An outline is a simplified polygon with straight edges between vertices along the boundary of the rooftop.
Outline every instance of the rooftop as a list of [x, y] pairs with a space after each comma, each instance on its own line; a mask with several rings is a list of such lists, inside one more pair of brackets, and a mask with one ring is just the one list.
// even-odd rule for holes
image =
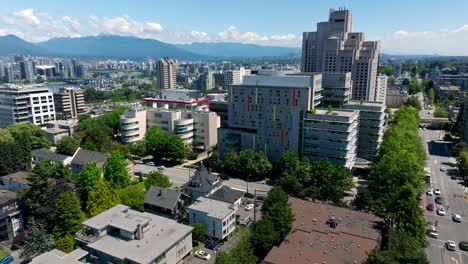
[[11, 174], [6, 175], [1, 177], [2, 180], [7, 180], [23, 184], [28, 185], [26, 184], [30, 184], [29, 180], [27, 179], [28, 177], [28, 172], [23, 171], [19, 171]]
[[49, 252], [46, 252], [34, 258], [30, 264], [83, 264], [83, 262], [79, 261], [81, 259], [86, 256], [89, 253], [79, 248], [78, 248], [73, 251], [69, 253], [68, 254], [59, 250], [55, 249]]
[[231, 188], [227, 186], [222, 186], [222, 187], [209, 196], [211, 197], [209, 198], [216, 200], [229, 203], [231, 204], [235, 202], [244, 195], [243, 191], [236, 190]]
[[[312, 113], [308, 112], [307, 115], [318, 115], [334, 117], [344, 117], [351, 118], [356, 115], [359, 114], [354, 110], [334, 109], [332, 111], [328, 111], [328, 109], [324, 109], [319, 108], [315, 109], [315, 113]], [[308, 118], [307, 116], [304, 118]]]
[[209, 173], [205, 166], [204, 168], [204, 166], [202, 162], [199, 168], [186, 184], [184, 184], [183, 189], [186, 190], [196, 191], [199, 192], [206, 193], [220, 185], [221, 180], [220, 177]]
[[439, 89], [445, 91], [458, 91], [461, 89], [457, 86], [451, 85], [443, 85], [439, 86]]
[[176, 206], [179, 199], [183, 192], [175, 190], [166, 188], [162, 188], [157, 186], [152, 186], [145, 195], [145, 198], [144, 203], [147, 204], [154, 205], [162, 208], [171, 209], [171, 210]]
[[0, 205], [2, 205], [12, 200], [17, 199], [17, 193], [15, 193], [15, 192], [3, 189], [1, 189], [0, 192]]
[[96, 164], [103, 163], [107, 160], [108, 156], [106, 153], [97, 152], [83, 149], [79, 148], [75, 154], [72, 163], [82, 165], [84, 165], [89, 162], [96, 162]]
[[279, 247], [274, 247], [265, 258], [264, 263], [272, 264], [275, 263], [325, 263], [329, 264], [354, 263], [362, 263], [367, 257], [367, 253], [378, 246], [380, 243], [380, 234], [378, 230], [380, 225], [381, 219], [374, 215], [356, 211], [349, 209], [326, 204], [311, 202], [291, 197], [289, 200], [292, 210], [295, 215], [295, 219], [293, 223], [293, 230]]
[[68, 156], [59, 154], [52, 152], [46, 148], [42, 148], [38, 149], [35, 149], [31, 151], [31, 156], [33, 157], [37, 157], [41, 159], [48, 159], [54, 161], [61, 162], [70, 157]]
[[254, 75], [247, 75], [243, 77], [243, 83], [238, 85], [232, 85], [235, 86], [243, 86], [247, 85], [254, 86], [261, 86], [284, 87], [293, 87], [295, 88], [300, 87], [304, 88], [313, 87], [314, 84], [312, 76], [296, 75], [276, 76]]
[[102, 229], [111, 226], [127, 230], [131, 230], [132, 233], [136, 232], [137, 226], [140, 223], [143, 227], [142, 239], [125, 240], [111, 235], [106, 235], [95, 241], [87, 245], [90, 248], [122, 260], [126, 259], [138, 263], [150, 263], [184, 237], [194, 230], [192, 227], [180, 224], [173, 220], [148, 213], [139, 212], [131, 209], [127, 206], [120, 204], [98, 215], [83, 222], [83, 225], [99, 229]]
[[231, 204], [229, 203], [224, 202], [204, 197], [199, 197], [195, 203], [188, 207], [189, 209], [207, 213], [208, 216], [219, 219], [223, 219], [230, 214], [235, 211], [235, 210], [231, 208]]

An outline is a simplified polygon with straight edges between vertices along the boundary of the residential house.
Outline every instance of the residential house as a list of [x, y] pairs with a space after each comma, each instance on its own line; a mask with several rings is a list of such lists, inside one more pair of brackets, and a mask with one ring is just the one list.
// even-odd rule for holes
[[158, 186], [152, 186], [145, 195], [144, 204], [145, 211], [169, 218], [176, 219], [179, 212], [185, 215], [184, 205], [188, 204], [188, 198], [190, 198], [181, 191], [167, 188], [162, 188]]
[[193, 200], [195, 200], [202, 196], [209, 196], [221, 187], [221, 179], [219, 176], [211, 174], [202, 163], [199, 168], [186, 184], [183, 185], [183, 192], [187, 195]]
[[89, 253], [88, 263], [127, 264], [147, 264], [160, 263], [175, 264], [184, 259], [192, 251], [192, 227], [180, 224], [173, 220], [167, 218], [144, 212], [139, 212], [131, 209], [127, 206], [119, 204], [104, 212], [83, 222], [83, 227], [82, 231], [76, 234], [76, 245]]
[[87, 150], [80, 148], [78, 148], [78, 149], [75, 153], [71, 162], [71, 168], [72, 172], [77, 173], [81, 172], [81, 171], [86, 164], [90, 162], [94, 162], [98, 168], [103, 168], [106, 161], [107, 161], [108, 155], [108, 154], [100, 152], [98, 152]]
[[35, 149], [31, 151], [32, 164], [33, 166], [40, 161], [45, 160], [50, 160], [50, 161], [55, 163], [59, 163], [65, 166], [69, 166], [71, 162], [73, 157], [65, 155], [58, 154], [49, 150], [46, 148], [41, 148], [39, 149]]
[[7, 190], [0, 190], [0, 241], [11, 241], [19, 233], [23, 231], [23, 223], [22, 210], [20, 205], [20, 201], [17, 193]]
[[223, 186], [209, 196], [209, 198], [219, 201], [225, 202], [231, 204], [234, 209], [238, 209], [241, 205], [243, 194], [244, 196], [244, 191], [233, 189], [227, 186]]
[[236, 211], [230, 203], [228, 203], [204, 197], [199, 197], [194, 203], [188, 207], [189, 225], [198, 222], [202, 223], [205, 227], [206, 235], [213, 238], [226, 240], [233, 236], [235, 229], [235, 223], [236, 219], [235, 212]]
[[28, 188], [30, 183], [28, 179], [28, 172], [23, 171], [19, 171], [11, 174], [0, 177], [0, 189], [6, 189], [15, 192]]

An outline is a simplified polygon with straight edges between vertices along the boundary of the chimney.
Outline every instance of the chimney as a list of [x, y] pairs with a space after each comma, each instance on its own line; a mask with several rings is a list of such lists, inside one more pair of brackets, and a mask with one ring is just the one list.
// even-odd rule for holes
[[138, 224], [137, 226], [136, 235], [136, 239], [139, 240], [143, 239], [143, 232], [142, 228], [143, 229], [141, 224]]

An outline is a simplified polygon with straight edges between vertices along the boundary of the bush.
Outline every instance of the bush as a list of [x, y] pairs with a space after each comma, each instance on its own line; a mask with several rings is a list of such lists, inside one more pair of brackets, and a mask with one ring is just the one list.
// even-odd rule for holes
[[435, 110], [433, 115], [435, 116], [433, 117], [442, 118], [447, 118], [448, 116], [448, 111], [443, 107], [437, 106]]
[[187, 151], [186, 156], [187, 159], [190, 160], [196, 160], [198, 158], [198, 154], [192, 151]]

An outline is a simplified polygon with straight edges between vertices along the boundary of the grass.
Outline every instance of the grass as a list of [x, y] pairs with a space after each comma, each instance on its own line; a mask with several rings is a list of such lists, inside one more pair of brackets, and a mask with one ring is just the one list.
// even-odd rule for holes
[[1, 259], [9, 255], [10, 254], [5, 251], [0, 249], [0, 259]]
[[197, 251], [204, 247], [204, 243], [200, 242], [194, 240], [193, 243], [197, 243], [197, 245], [194, 245], [192, 249], [192, 254], [193, 254]]

